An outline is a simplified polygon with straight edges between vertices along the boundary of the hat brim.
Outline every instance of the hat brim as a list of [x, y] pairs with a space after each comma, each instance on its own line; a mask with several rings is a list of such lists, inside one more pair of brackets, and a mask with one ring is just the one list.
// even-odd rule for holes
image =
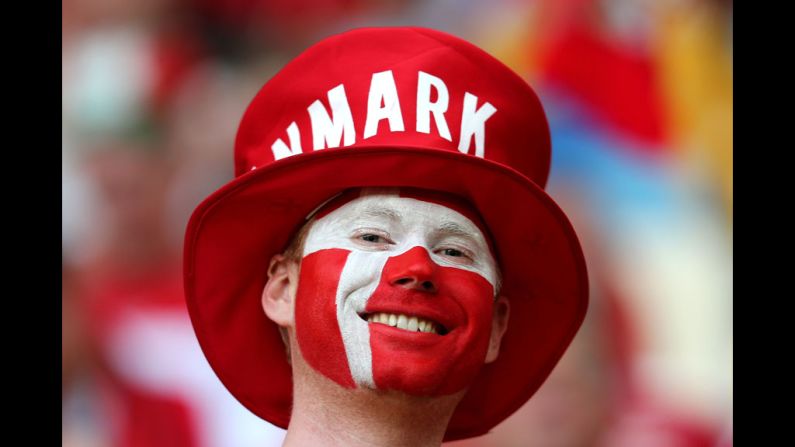
[[289, 423], [292, 400], [291, 371], [277, 326], [266, 317], [260, 303], [270, 257], [281, 252], [312, 210], [335, 194], [350, 187], [415, 187], [456, 194], [470, 201], [480, 213], [494, 238], [503, 279], [502, 295], [508, 297], [512, 311], [497, 361], [485, 365], [454, 413], [444, 438], [448, 441], [483, 435], [523, 405], [545, 380], [573, 338], [584, 319], [588, 298], [587, 273], [580, 244], [565, 214], [541, 188], [511, 168], [473, 156], [435, 149], [389, 146], [325, 150], [292, 156], [236, 178], [201, 203], [190, 218], [185, 241], [185, 291], [189, 313], [199, 342], [208, 361], [226, 388], [250, 411], [284, 429]]

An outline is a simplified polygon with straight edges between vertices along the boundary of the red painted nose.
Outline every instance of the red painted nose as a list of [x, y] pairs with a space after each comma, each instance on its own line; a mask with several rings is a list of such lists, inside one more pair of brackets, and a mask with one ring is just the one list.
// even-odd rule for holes
[[432, 293], [437, 291], [435, 280], [435, 274], [437, 266], [432, 260], [426, 249], [418, 246], [413, 248], [401, 255], [389, 259], [384, 267], [384, 276], [390, 285], [420, 290]]

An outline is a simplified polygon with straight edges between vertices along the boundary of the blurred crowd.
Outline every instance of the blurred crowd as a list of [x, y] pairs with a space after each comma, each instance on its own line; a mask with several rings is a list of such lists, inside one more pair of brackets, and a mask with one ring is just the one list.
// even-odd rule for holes
[[63, 254], [62, 434], [64, 447], [236, 447], [281, 445], [283, 431], [257, 418], [230, 396], [206, 362], [195, 339], [182, 294], [181, 259], [182, 239], [189, 215], [199, 202], [233, 177], [232, 153], [237, 123], [258, 89], [291, 58], [322, 37], [360, 26], [413, 25], [431, 27], [460, 36], [487, 50], [527, 79], [539, 95], [548, 114], [554, 151], [548, 191], [571, 218], [584, 246], [592, 290], [588, 317], [572, 346], [535, 397], [489, 435], [449, 446], [627, 447], [732, 446], [732, 1], [708, 0], [63, 0], [62, 32]]

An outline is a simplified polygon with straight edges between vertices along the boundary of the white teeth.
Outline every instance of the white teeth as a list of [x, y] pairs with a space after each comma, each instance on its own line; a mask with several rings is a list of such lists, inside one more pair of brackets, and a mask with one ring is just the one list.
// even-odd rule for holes
[[367, 319], [368, 323], [379, 323], [406, 330], [413, 332], [434, 333], [438, 333], [437, 327], [433, 322], [419, 318], [415, 316], [410, 317], [403, 314], [398, 314], [378, 313], [369, 315]]
[[407, 330], [412, 331], [417, 331], [418, 326], [418, 322], [416, 317], [413, 316], [408, 319]]
[[396, 326], [401, 329], [408, 329], [408, 320], [406, 316], [402, 314], [401, 313], [398, 317]]

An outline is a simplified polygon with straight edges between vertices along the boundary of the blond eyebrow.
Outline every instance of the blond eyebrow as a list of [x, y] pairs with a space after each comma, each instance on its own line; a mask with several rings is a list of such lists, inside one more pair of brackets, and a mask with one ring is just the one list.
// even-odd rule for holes
[[398, 212], [392, 209], [387, 208], [379, 206], [372, 206], [374, 207], [365, 208], [361, 213], [364, 217], [379, 218], [386, 218], [393, 221], [402, 221], [402, 215]]
[[461, 225], [455, 222], [449, 221], [444, 221], [437, 227], [437, 231], [444, 234], [471, 238], [473, 239], [476, 237], [471, 230], [467, 229]]

